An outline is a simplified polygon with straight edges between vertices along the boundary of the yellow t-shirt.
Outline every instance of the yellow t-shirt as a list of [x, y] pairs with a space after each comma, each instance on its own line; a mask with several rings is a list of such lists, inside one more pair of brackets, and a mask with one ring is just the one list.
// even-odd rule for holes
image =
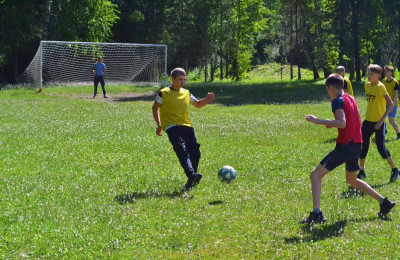
[[394, 97], [394, 92], [399, 89], [399, 82], [395, 79], [393, 79], [389, 82], [388, 83], [386, 77], [382, 82], [385, 86], [388, 93], [394, 104], [394, 106], [398, 106], [399, 102], [398, 96], [396, 97]]
[[344, 89], [346, 89], [348, 94], [354, 97], [353, 88], [352, 90], [352, 85], [348, 77], [346, 76], [342, 77], [344, 78]]
[[178, 91], [174, 90], [169, 87], [166, 87], [162, 89], [161, 88], [160, 92], [162, 96], [162, 103], [160, 107], [160, 117], [162, 129], [165, 130], [165, 128], [172, 125], [176, 125], [187, 126], [192, 127], [192, 124], [188, 116], [188, 106], [190, 103], [190, 92], [187, 90], [182, 88]]
[[366, 110], [365, 120], [372, 122], [376, 122], [380, 121], [380, 120], [386, 111], [386, 101], [385, 96], [389, 94], [388, 93], [383, 83], [379, 81], [378, 83], [372, 86], [370, 82], [367, 82], [364, 86], [367, 98], [367, 112]]

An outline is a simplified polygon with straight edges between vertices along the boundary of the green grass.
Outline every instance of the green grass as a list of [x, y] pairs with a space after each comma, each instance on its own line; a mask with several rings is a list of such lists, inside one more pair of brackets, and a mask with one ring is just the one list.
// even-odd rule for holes
[[[1, 189], [0, 218], [0, 259], [229, 259], [392, 258], [399, 258], [399, 210], [396, 206], [387, 221], [377, 219], [379, 206], [373, 199], [349, 188], [345, 181], [343, 165], [331, 173], [323, 181], [322, 208], [329, 222], [306, 229], [297, 223], [312, 209], [309, 173], [334, 146], [337, 131], [308, 123], [304, 117], [310, 113], [323, 118], [333, 118], [323, 82], [301, 81], [274, 81], [262, 84], [256, 82], [209, 84], [189, 84], [188, 88], [200, 99], [209, 91], [215, 91], [216, 101], [202, 109], [190, 108], [190, 113], [201, 147], [202, 155], [199, 170], [204, 176], [198, 187], [186, 194], [180, 191], [186, 180], [166, 135], [157, 138], [151, 112], [152, 101], [147, 97], [150, 89], [122, 86], [108, 87], [111, 99], [88, 99], [92, 91], [90, 87], [62, 87], [45, 89], [44, 93], [36, 94], [33, 90], [21, 89], [0, 91], [0, 185]], [[399, 202], [399, 183], [389, 183], [390, 171], [388, 164], [380, 158], [376, 149], [372, 144], [366, 163], [367, 180], [379, 193]], [[234, 183], [228, 185], [218, 182], [217, 170], [224, 165], [231, 165], [238, 170], [238, 176]], [[397, 165], [400, 151], [393, 129], [389, 125], [388, 146]], [[362, 116], [366, 105], [361, 86], [356, 83], [354, 87]], [[130, 92], [140, 92], [133, 100]]]

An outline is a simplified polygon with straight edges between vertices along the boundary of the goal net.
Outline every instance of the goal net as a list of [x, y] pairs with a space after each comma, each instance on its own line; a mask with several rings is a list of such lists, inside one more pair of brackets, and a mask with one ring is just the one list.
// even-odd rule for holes
[[70, 84], [88, 84], [93, 82], [93, 75], [91, 70], [98, 57], [102, 57], [107, 69], [105, 76], [106, 83], [124, 84], [128, 83], [145, 84], [162, 84], [166, 85], [167, 75], [167, 45], [149, 44], [105, 43], [81, 42], [47, 41], [41, 41], [38, 51], [25, 71], [18, 79], [19, 83], [40, 87], [53, 85]]

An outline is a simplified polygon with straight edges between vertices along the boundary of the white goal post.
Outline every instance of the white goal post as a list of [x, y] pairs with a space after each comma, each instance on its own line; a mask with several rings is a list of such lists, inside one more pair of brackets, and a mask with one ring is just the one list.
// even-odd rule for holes
[[99, 56], [102, 57], [107, 69], [105, 76], [106, 83], [125, 84], [135, 83], [140, 84], [163, 84], [165, 87], [167, 83], [167, 45], [153, 44], [106, 43], [84, 42], [54, 41], [41, 41], [39, 48], [35, 56], [25, 71], [18, 79], [18, 83], [26, 84], [42, 88], [44, 86], [67, 84], [88, 84], [93, 81], [93, 77], [91, 69]]

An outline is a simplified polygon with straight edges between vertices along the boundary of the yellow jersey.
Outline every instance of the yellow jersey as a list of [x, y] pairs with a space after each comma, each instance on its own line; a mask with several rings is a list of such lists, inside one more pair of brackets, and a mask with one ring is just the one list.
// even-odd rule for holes
[[345, 89], [347, 93], [353, 97], [354, 97], [353, 88], [352, 90], [352, 85], [348, 77], [346, 76], [343, 77], [344, 81], [344, 91]]
[[365, 116], [365, 120], [372, 122], [376, 122], [380, 121], [380, 120], [386, 111], [386, 101], [385, 96], [389, 94], [388, 93], [386, 89], [384, 84], [382, 82], [378, 81], [378, 83], [372, 86], [371, 82], [367, 82], [364, 87], [365, 89], [367, 100], [367, 110]]
[[394, 93], [396, 89], [398, 92], [399, 86], [399, 82], [395, 79], [394, 78], [390, 81], [388, 82], [386, 78], [382, 81], [382, 82], [385, 86], [388, 93], [394, 104], [394, 106], [398, 106], [399, 102], [398, 96], [397, 95], [395, 98]]
[[186, 126], [192, 127], [192, 124], [188, 116], [188, 107], [190, 103], [191, 99], [191, 95], [189, 91], [183, 88], [182, 87], [179, 91], [171, 89], [170, 87], [166, 87], [161, 89], [159, 95], [163, 96], [162, 97], [162, 103], [160, 107], [160, 117], [162, 129], [165, 130], [169, 126], [177, 125]]

